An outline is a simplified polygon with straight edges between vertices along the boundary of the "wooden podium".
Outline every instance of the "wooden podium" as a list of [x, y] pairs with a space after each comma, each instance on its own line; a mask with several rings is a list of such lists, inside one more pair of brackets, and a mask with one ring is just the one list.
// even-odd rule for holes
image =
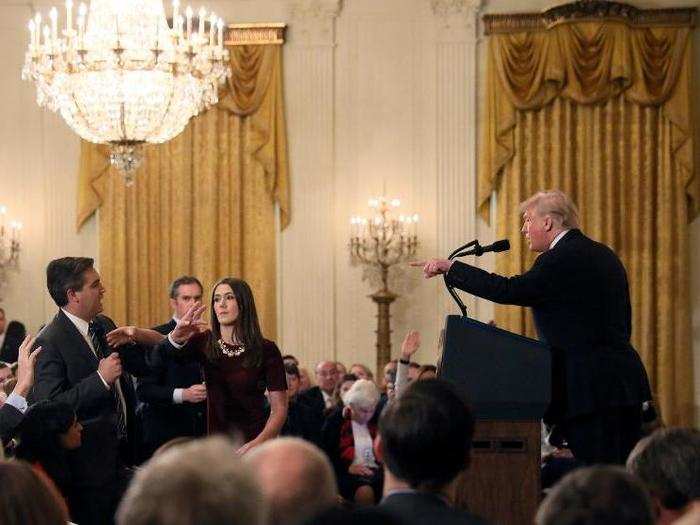
[[551, 385], [551, 357], [548, 347], [542, 343], [465, 317], [447, 316], [443, 348], [438, 376], [456, 385], [465, 396], [474, 410], [476, 421], [470, 467], [457, 478], [452, 489], [452, 497], [455, 505], [485, 518], [496, 525], [530, 525], [533, 520], [540, 498], [540, 473], [541, 419], [550, 401]]

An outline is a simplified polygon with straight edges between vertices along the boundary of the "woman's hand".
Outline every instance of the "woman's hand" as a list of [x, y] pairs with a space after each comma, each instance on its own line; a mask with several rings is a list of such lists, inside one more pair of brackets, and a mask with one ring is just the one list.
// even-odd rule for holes
[[201, 318], [207, 306], [195, 303], [186, 311], [182, 318], [178, 320], [177, 325], [171, 333], [171, 336], [174, 342], [180, 345], [184, 345], [191, 337], [206, 330], [207, 326], [206, 322]]
[[420, 345], [420, 332], [412, 330], [407, 333], [402, 343], [401, 350], [401, 355], [402, 359], [410, 361], [412, 356], [419, 349]]
[[106, 338], [107, 342], [112, 349], [127, 344], [131, 344], [135, 342], [136, 332], [136, 326], [124, 326], [115, 329], [106, 334]]

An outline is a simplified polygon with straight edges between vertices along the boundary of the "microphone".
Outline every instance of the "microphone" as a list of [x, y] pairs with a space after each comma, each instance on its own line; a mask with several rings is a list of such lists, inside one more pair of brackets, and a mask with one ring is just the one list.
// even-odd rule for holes
[[510, 249], [510, 244], [508, 239], [503, 239], [495, 242], [489, 245], [482, 247], [476, 240], [474, 247], [470, 249], [457, 253], [452, 257], [462, 257], [467, 255], [471, 255], [480, 256], [488, 252], [499, 252], [506, 251]]

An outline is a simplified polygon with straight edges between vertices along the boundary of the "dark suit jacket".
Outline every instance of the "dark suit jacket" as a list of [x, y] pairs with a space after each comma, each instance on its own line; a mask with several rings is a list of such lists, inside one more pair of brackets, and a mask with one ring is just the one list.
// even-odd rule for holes
[[12, 438], [16, 429], [22, 421], [24, 416], [20, 411], [13, 406], [5, 403], [0, 409], [0, 437], [3, 442]]
[[296, 396], [297, 398], [297, 403], [304, 405], [306, 408], [306, 418], [307, 438], [323, 449], [322, 430], [327, 416], [331, 411], [326, 410], [325, 402], [320, 387], [315, 386]]
[[18, 351], [22, 341], [10, 335], [5, 337], [2, 347], [0, 350], [0, 361], [3, 361], [7, 363], [15, 363], [18, 359]]
[[588, 238], [576, 228], [566, 233], [553, 248], [539, 255], [531, 269], [522, 275], [506, 278], [456, 261], [445, 276], [446, 284], [498, 303], [531, 306], [539, 337], [551, 346], [553, 358], [553, 385], [552, 402], [547, 419], [553, 422], [576, 416], [594, 413], [602, 408], [639, 405], [651, 397], [647, 375], [639, 356], [630, 343], [631, 325], [631, 310], [628, 285], [625, 269], [613, 251], [606, 246]]
[[[169, 359], [138, 380], [137, 396], [144, 404], [142, 412], [143, 432], [143, 440], [150, 454], [160, 445], [176, 437], [183, 436], [200, 436], [206, 434], [206, 402], [195, 404], [189, 403], [173, 404], [173, 392], [175, 388], [187, 388], [203, 380], [201, 365], [197, 362], [185, 362]], [[160, 333], [168, 335], [175, 327], [175, 322], [172, 318], [170, 322], [153, 328]]]
[[391, 516], [396, 518], [405, 525], [485, 525], [486, 522], [464, 511], [451, 507], [439, 496], [433, 494], [416, 492], [414, 493], [399, 493], [390, 495], [383, 499], [377, 508], [386, 512]]
[[[106, 388], [97, 372], [99, 361], [79, 331], [61, 310], [38, 335], [36, 345], [42, 347], [42, 352], [37, 359], [35, 384], [31, 396], [32, 401], [48, 399], [66, 402], [74, 408], [83, 427], [82, 446], [69, 454], [69, 464], [75, 484], [89, 487], [100, 487], [116, 482], [121, 462], [130, 460], [129, 455], [120, 457], [120, 446], [116, 427], [117, 419], [115, 403], [112, 392]], [[118, 349], [122, 362], [124, 372], [119, 379], [126, 402], [128, 431], [128, 443], [134, 447], [137, 439], [133, 434], [135, 395], [129, 374], [142, 375], [149, 370], [149, 365], [160, 362], [158, 353], [133, 345], [127, 345]], [[101, 324], [106, 334], [116, 327], [110, 318], [100, 315], [94, 321]]]

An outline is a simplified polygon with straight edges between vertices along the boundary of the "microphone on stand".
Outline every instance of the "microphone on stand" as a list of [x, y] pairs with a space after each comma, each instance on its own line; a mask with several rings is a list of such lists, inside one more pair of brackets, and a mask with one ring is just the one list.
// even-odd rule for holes
[[[489, 252], [500, 252], [510, 250], [510, 244], [508, 239], [499, 240], [489, 245], [482, 247], [476, 239], [453, 251], [448, 258], [450, 260], [460, 257], [471, 255], [479, 256]], [[446, 288], [459, 307], [463, 317], [467, 317], [467, 309], [461, 299], [452, 286], [447, 285], [445, 280]], [[446, 280], [446, 274], [442, 277]]]

